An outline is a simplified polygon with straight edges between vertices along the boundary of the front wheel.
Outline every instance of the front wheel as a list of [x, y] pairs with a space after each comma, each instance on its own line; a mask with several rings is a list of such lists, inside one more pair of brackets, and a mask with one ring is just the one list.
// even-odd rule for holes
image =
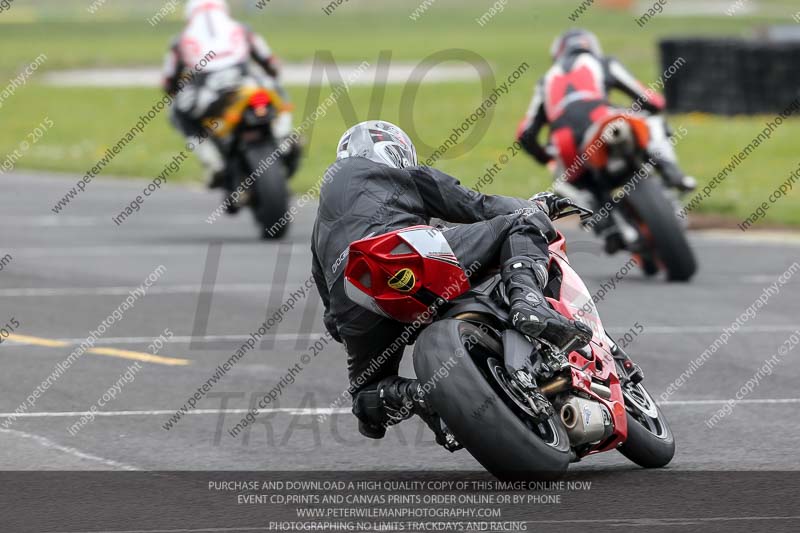
[[[255, 175], [256, 181], [254, 188], [255, 194], [253, 206], [255, 217], [263, 239], [277, 239], [282, 237], [288, 229], [289, 223], [287, 216], [289, 197], [287, 182], [287, 171], [281, 159], [274, 156], [275, 148], [271, 143], [246, 148], [247, 167], [251, 175]], [[264, 168], [264, 162], [272, 157], [276, 160]], [[262, 169], [259, 173], [258, 169]]]
[[414, 367], [429, 402], [455, 437], [487, 470], [500, 479], [554, 478], [566, 472], [571, 456], [569, 439], [563, 426], [556, 415], [542, 423], [535, 422], [524, 399], [515, 389], [503, 364], [503, 348], [500, 342], [479, 326], [459, 320], [450, 319], [437, 322], [426, 328], [415, 343], [414, 354]]
[[627, 439], [618, 449], [626, 457], [633, 462], [645, 468], [659, 468], [668, 464], [672, 459], [675, 453], [675, 441], [670, 427], [664, 415], [643, 385], [629, 382], [622, 387], [627, 413], [628, 435]]

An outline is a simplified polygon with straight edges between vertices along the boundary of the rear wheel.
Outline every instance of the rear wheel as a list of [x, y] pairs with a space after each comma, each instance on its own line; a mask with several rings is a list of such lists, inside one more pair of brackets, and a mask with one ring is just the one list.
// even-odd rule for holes
[[697, 269], [696, 259], [689, 243], [684, 229], [678, 220], [672, 205], [666, 196], [660, 183], [653, 179], [644, 179], [639, 182], [634, 190], [629, 193], [628, 198], [629, 205], [635, 212], [635, 216], [643, 225], [642, 232], [645, 239], [655, 252], [656, 258], [665, 268], [669, 281], [688, 281], [695, 273]]
[[555, 478], [567, 470], [571, 455], [569, 440], [563, 425], [555, 415], [543, 423], [535, 421], [524, 397], [515, 387], [503, 364], [503, 348], [500, 342], [476, 325], [458, 320], [449, 319], [432, 324], [420, 336], [415, 345], [414, 354], [414, 367], [421, 384], [431, 386], [427, 397], [434, 409], [459, 442], [489, 471], [500, 479]]
[[619, 447], [619, 451], [631, 461], [645, 468], [658, 468], [667, 465], [673, 458], [675, 451], [675, 441], [670, 427], [665, 417], [656, 403], [641, 383], [636, 384], [629, 382], [622, 386], [623, 394], [627, 412], [628, 436], [625, 442]]
[[[286, 218], [287, 214], [289, 198], [286, 169], [281, 159], [277, 158], [273, 162], [256, 176], [256, 182], [253, 188], [255, 193], [253, 208], [262, 239], [277, 239], [283, 236], [288, 228], [289, 224]], [[272, 157], [276, 149], [271, 143], [246, 148], [246, 156], [250, 174], [260, 168], [265, 160]]]

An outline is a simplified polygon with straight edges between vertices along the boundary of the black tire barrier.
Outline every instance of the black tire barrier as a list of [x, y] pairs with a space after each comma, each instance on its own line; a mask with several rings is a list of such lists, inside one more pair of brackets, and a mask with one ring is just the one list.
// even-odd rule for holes
[[661, 40], [659, 46], [662, 69], [666, 71], [678, 61], [681, 66], [670, 71], [671, 76], [665, 78], [664, 90], [670, 113], [703, 112], [722, 115], [778, 113], [786, 108], [800, 93], [800, 70], [797, 59], [800, 55], [800, 41], [788, 42], [775, 42], [728, 38], [682, 38]]

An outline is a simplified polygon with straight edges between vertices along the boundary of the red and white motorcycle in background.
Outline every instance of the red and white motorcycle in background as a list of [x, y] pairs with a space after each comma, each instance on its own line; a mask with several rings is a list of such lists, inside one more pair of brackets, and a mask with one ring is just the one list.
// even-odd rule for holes
[[[657, 175], [658, 171], [651, 163], [649, 154], [658, 153], [660, 158], [676, 163], [675, 149], [667, 136], [667, 128], [663, 117], [659, 115], [646, 116], [634, 114], [628, 111], [619, 111], [606, 114], [591, 127], [581, 145], [581, 153], [587, 158], [581, 169], [581, 182], [586, 182], [579, 187], [562, 179], [557, 181], [554, 190], [560, 195], [570, 197], [580, 204], [589, 204], [592, 196], [584, 189], [588, 187], [600, 193], [598, 212], [584, 226], [593, 226], [600, 215], [609, 217], [621, 240], [614, 249], [626, 249], [636, 257], [645, 274], [651, 276], [663, 270], [670, 281], [688, 281], [697, 272], [697, 261], [686, 234], [687, 224], [677, 214], [681, 209], [680, 201], [673, 190], [667, 188]], [[550, 149], [557, 157], [561, 148], [554, 144]]]

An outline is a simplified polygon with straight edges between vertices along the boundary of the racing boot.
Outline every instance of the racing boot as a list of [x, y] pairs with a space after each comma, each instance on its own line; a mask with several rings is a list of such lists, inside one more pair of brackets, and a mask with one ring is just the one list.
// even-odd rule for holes
[[604, 241], [604, 250], [607, 254], [611, 255], [625, 248], [625, 242], [621, 231], [617, 227], [612, 224], [611, 226], [607, 228], [602, 232], [598, 232], [598, 234]]
[[382, 380], [378, 386], [379, 396], [382, 402], [385, 416], [388, 420], [387, 425], [392, 425], [407, 419], [416, 414], [427, 423], [438, 421], [438, 417], [426, 402], [424, 392], [418, 380], [395, 376]]
[[387, 425], [391, 425], [406, 419], [415, 414], [419, 416], [432, 431], [435, 435], [437, 443], [452, 452], [462, 448], [451, 433], [443, 426], [441, 419], [426, 401], [424, 391], [418, 380], [394, 376], [384, 379], [378, 386], [379, 396], [383, 403], [384, 413], [390, 421]]
[[[379, 382], [375, 390], [366, 393], [372, 400], [367, 402], [359, 401], [360, 407], [359, 412], [368, 416], [360, 417], [359, 428], [360, 433], [369, 438], [380, 439], [385, 435], [386, 427], [393, 425], [408, 419], [414, 415], [418, 415], [435, 434], [437, 443], [443, 446], [450, 451], [455, 451], [461, 447], [451, 434], [443, 429], [440, 417], [433, 410], [425, 400], [423, 389], [416, 379], [403, 378], [398, 376], [391, 376]], [[374, 403], [374, 409], [363, 409], [365, 403]], [[359, 400], [365, 393], [361, 392]]]
[[225, 164], [221, 153], [212, 140], [202, 140], [198, 137], [194, 137], [193, 141], [195, 144], [195, 153], [205, 170], [208, 176], [207, 185], [209, 189], [220, 188], [225, 186], [226, 179]]
[[367, 438], [380, 439], [385, 435], [386, 427], [394, 425], [417, 414], [424, 418], [429, 415], [427, 407], [422, 399], [421, 391], [417, 380], [392, 376], [383, 379], [372, 388], [359, 392], [355, 398], [353, 412], [360, 419], [359, 430]]
[[585, 221], [581, 221], [581, 225], [586, 229], [590, 229], [599, 237], [604, 240], [604, 251], [609, 254], [613, 254], [625, 248], [625, 243], [623, 235], [612, 219], [610, 213], [603, 213], [596, 211], [594, 215]]
[[226, 178], [226, 173], [223, 171], [220, 171], [211, 173], [206, 186], [210, 189], [221, 188], [225, 186]]
[[546, 266], [527, 257], [516, 257], [509, 260], [503, 265], [502, 276], [510, 304], [510, 315], [513, 327], [527, 336], [542, 339], [561, 349], [572, 344], [571, 350], [580, 349], [588, 344], [592, 336], [590, 328], [580, 322], [568, 320], [551, 308], [545, 300], [542, 292], [548, 278]]
[[588, 231], [590, 230], [604, 241], [604, 249], [606, 253], [613, 254], [620, 250], [625, 248], [625, 244], [624, 237], [612, 218], [612, 214], [609, 209], [610, 201], [603, 205], [597, 198], [592, 197], [583, 205], [589, 205], [594, 212], [592, 216], [580, 222], [581, 227]]

